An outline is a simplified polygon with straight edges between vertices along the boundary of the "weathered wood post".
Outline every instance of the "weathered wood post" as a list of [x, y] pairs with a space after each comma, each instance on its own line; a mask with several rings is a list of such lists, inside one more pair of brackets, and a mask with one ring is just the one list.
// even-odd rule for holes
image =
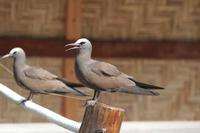
[[79, 131], [79, 133], [119, 133], [124, 114], [124, 110], [119, 108], [112, 107], [102, 103], [96, 103], [96, 104], [86, 107], [85, 113], [84, 116], [81, 127]]

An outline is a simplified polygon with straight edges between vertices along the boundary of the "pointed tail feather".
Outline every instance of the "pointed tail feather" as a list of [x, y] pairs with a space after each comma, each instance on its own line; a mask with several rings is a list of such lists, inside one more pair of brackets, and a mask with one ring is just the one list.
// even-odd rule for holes
[[84, 87], [84, 85], [80, 83], [76, 83], [67, 81], [65, 79], [61, 78], [56, 78], [61, 81], [66, 85], [70, 87]]
[[80, 96], [90, 96], [82, 92], [75, 88], [71, 87], [72, 88], [69, 87], [68, 89], [64, 88], [61, 88], [53, 90], [46, 90], [45, 93], [49, 94], [47, 93], [53, 94], [53, 93], [61, 95], [72, 94], [74, 94]]
[[90, 96], [86, 94], [73, 87], [71, 87], [73, 90], [80, 94], [80, 96]]
[[138, 86], [145, 89], [163, 89], [165, 88], [153, 85], [140, 82], [133, 80], [136, 84], [136, 86]]
[[129, 86], [131, 87], [123, 88], [118, 89], [118, 91], [125, 93], [133, 94], [140, 95], [145, 95], [156, 96], [160, 95], [158, 92], [147, 90], [137, 86]]
[[[71, 94], [75, 94], [79, 96], [87, 96], [89, 95], [85, 94], [82, 92], [75, 90], [74, 92], [64, 91], [55, 91], [50, 93], [53, 93], [61, 95]], [[75, 93], [75, 91], [76, 91], [76, 92]]]

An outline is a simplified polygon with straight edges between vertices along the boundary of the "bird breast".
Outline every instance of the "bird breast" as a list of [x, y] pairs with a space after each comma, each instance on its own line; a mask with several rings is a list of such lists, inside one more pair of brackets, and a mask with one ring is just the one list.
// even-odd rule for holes
[[76, 76], [80, 82], [81, 82], [86, 85], [88, 83], [87, 78], [86, 74], [87, 76], [87, 67], [83, 64], [78, 64], [76, 61], [75, 63], [75, 72]]
[[18, 69], [17, 67], [13, 67], [14, 77], [16, 81], [17, 84], [24, 89], [28, 89], [28, 88], [23, 82], [23, 81], [25, 78], [25, 76], [22, 69]]

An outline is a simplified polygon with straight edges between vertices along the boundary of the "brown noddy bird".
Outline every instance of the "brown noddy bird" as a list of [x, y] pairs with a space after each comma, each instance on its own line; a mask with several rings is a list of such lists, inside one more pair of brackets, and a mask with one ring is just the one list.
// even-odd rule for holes
[[65, 47], [70, 46], [74, 46], [66, 50], [67, 51], [74, 49], [78, 49], [77, 50], [75, 61], [75, 69], [76, 75], [80, 82], [84, 84], [86, 86], [94, 90], [94, 94], [92, 100], [97, 100], [101, 91], [110, 92], [120, 92], [132, 94], [143, 95], [147, 95], [156, 96], [160, 94], [157, 92], [151, 91], [151, 89], [164, 89], [164, 88], [153, 85], [148, 84], [136, 81], [134, 78], [118, 70], [114, 65], [104, 62], [99, 61], [92, 59], [91, 58], [92, 50], [92, 46], [89, 40], [85, 38], [83, 38], [78, 40], [74, 43], [65, 45]]
[[22, 102], [32, 99], [33, 95], [36, 94], [55, 94], [64, 95], [69, 93], [72, 94], [81, 96], [85, 96], [87, 95], [73, 87], [83, 87], [83, 85], [82, 84], [69, 82], [49, 72], [48, 71], [38, 67], [33, 67], [29, 65], [26, 64], [26, 56], [24, 50], [21, 48], [13, 48], [9, 53], [9, 54], [3, 56], [2, 59], [7, 58], [9, 57], [14, 59], [13, 67], [14, 77], [18, 85], [23, 88], [30, 91], [29, 96]]

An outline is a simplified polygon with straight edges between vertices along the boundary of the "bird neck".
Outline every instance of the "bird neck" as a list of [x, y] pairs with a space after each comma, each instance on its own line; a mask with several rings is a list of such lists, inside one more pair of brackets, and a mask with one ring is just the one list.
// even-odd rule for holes
[[76, 58], [77, 62], [82, 63], [89, 61], [91, 58], [91, 50], [79, 50], [77, 54], [76, 53]]
[[[24, 75], [22, 73], [23, 69], [25, 66], [25, 57], [21, 57], [23, 58], [14, 58], [14, 63], [13, 67], [14, 77], [16, 81], [20, 81], [20, 80], [24, 78]], [[16, 82], [18, 83], [20, 82]]]
[[25, 56], [21, 56], [20, 58], [14, 58], [14, 66], [15, 68], [19, 67], [20, 68], [24, 66], [25, 64], [25, 59], [26, 61]]

